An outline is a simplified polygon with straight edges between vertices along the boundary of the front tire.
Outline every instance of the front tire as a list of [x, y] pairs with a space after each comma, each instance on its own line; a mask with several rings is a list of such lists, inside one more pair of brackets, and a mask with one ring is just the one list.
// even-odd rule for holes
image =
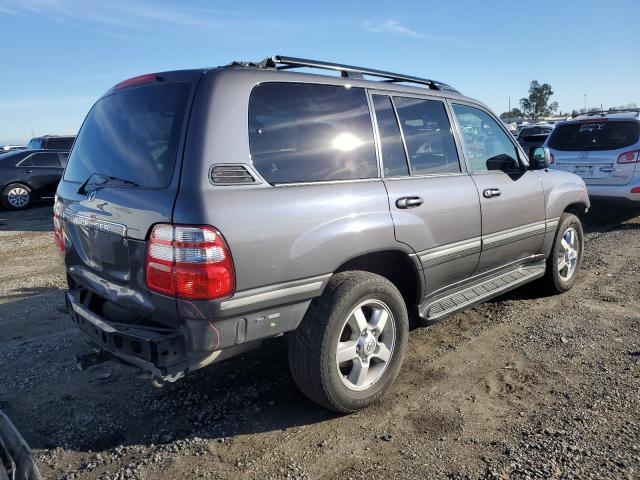
[[11, 210], [21, 210], [26, 208], [32, 203], [32, 190], [27, 186], [20, 183], [14, 183], [5, 187], [3, 191], [2, 190], [1, 200], [4, 207]]
[[384, 277], [364, 271], [349, 271], [333, 275], [322, 296], [314, 300], [297, 330], [292, 333], [289, 339], [289, 363], [293, 379], [303, 394], [324, 407], [342, 413], [354, 412], [379, 400], [391, 386], [398, 374], [406, 348], [408, 333], [408, 316], [404, 299], [396, 287]]
[[551, 293], [563, 293], [571, 289], [575, 283], [576, 278], [581, 266], [584, 242], [584, 238], [582, 225], [578, 217], [569, 213], [562, 213], [550, 255], [547, 260], [547, 267], [545, 277], [545, 282], [548, 289]]

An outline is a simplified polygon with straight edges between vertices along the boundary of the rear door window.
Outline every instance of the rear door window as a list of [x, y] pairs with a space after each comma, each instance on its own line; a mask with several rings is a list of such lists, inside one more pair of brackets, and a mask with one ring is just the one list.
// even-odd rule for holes
[[141, 187], [150, 188], [164, 188], [169, 185], [174, 169], [189, 88], [188, 83], [176, 82], [124, 89], [99, 100], [89, 113], [79, 133], [64, 175], [65, 181], [82, 182], [93, 174], [112, 176], [135, 183]]
[[390, 97], [381, 95], [372, 95], [380, 141], [384, 172], [385, 176], [404, 176], [409, 175], [409, 170], [400, 130]]
[[572, 123], [557, 126], [549, 137], [548, 144], [550, 148], [562, 151], [591, 151], [614, 150], [628, 147], [638, 142], [640, 134], [640, 122], [634, 121], [608, 121], [604, 119], [595, 121]]
[[440, 101], [405, 97], [393, 97], [400, 121], [408, 155], [412, 175], [461, 173], [459, 160], [454, 138], [444, 104]]
[[370, 113], [364, 89], [352, 87], [290, 83], [265, 83], [255, 87], [251, 93], [249, 104], [249, 139], [252, 162], [261, 175], [269, 182], [274, 184], [376, 178], [378, 174]]

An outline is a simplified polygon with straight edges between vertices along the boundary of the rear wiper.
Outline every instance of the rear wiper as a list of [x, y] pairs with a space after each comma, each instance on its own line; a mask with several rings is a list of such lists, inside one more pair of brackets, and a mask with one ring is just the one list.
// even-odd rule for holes
[[89, 184], [92, 178], [98, 177], [103, 180], [97, 183], [102, 186], [114, 182], [133, 187], [140, 187], [137, 183], [132, 181], [112, 176], [96, 173], [91, 173], [81, 184], [77, 189], [77, 193], [82, 194], [86, 194], [86, 188]]

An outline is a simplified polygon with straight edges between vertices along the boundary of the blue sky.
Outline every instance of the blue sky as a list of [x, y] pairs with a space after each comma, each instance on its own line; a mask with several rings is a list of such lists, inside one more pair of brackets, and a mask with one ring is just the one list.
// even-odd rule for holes
[[586, 93], [588, 106], [615, 106], [634, 102], [640, 104], [640, 0], [492, 1], [448, 1], [406, 0], [402, 2], [293, 1], [287, 2], [212, 2], [191, 0], [177, 2], [142, 0], [0, 0], [0, 143], [27, 141], [31, 135], [75, 133], [93, 102], [112, 85], [125, 78], [148, 72], [220, 65], [237, 59], [253, 60], [276, 54], [322, 59], [430, 77], [449, 83], [468, 95], [486, 102], [499, 113], [507, 110], [509, 95], [513, 106], [525, 95], [531, 79], [551, 83], [562, 111], [583, 107]]

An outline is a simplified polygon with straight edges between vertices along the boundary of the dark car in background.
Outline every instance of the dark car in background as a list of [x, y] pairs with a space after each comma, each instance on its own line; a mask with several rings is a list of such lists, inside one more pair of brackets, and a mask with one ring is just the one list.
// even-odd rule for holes
[[27, 149], [34, 150], [53, 150], [70, 151], [74, 141], [75, 141], [75, 136], [44, 135], [46, 136], [35, 137], [30, 140], [27, 145]]
[[531, 158], [535, 149], [543, 145], [551, 132], [553, 131], [554, 125], [550, 124], [534, 124], [536, 125], [525, 126], [520, 129], [516, 138], [518, 142], [529, 156]]
[[5, 208], [16, 210], [27, 208], [34, 201], [53, 199], [58, 184], [60, 180], [69, 154], [69, 150], [19, 150], [6, 153], [0, 155], [0, 201]]

